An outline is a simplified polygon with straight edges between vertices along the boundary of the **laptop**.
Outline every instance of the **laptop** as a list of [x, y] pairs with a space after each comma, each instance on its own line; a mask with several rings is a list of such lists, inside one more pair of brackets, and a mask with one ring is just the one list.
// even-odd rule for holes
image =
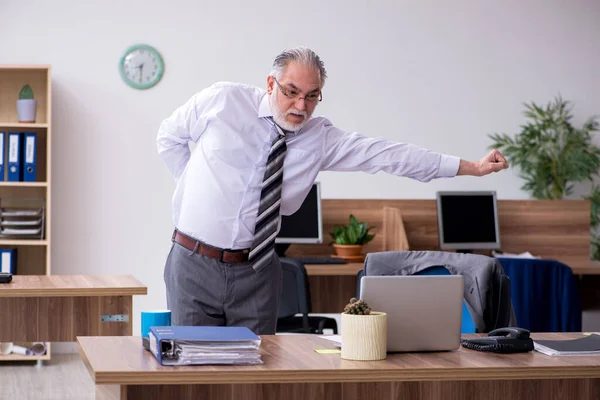
[[361, 298], [365, 300], [373, 311], [387, 312], [387, 352], [445, 351], [458, 349], [460, 345], [464, 279], [462, 275], [412, 275], [410, 276], [364, 276], [361, 280]]

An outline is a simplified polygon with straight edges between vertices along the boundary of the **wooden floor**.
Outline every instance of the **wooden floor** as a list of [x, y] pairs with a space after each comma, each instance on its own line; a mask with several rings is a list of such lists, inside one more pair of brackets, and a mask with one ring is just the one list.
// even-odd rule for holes
[[95, 399], [95, 387], [79, 355], [75, 354], [53, 354], [51, 360], [45, 362], [41, 367], [37, 367], [35, 362], [6, 362], [0, 363], [0, 400], [62, 400], [66, 399], [91, 400]]

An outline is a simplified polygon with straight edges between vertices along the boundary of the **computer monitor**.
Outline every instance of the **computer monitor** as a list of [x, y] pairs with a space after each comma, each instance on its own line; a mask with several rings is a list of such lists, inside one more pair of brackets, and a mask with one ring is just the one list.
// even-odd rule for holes
[[500, 243], [496, 191], [459, 191], [457, 192], [437, 192], [437, 207], [439, 243], [441, 249], [454, 249], [460, 252], [470, 252], [474, 249], [500, 249]]
[[320, 189], [320, 185], [318, 182], [314, 184], [300, 207], [294, 214], [287, 216], [282, 216], [280, 230], [276, 239], [276, 249], [280, 257], [284, 255], [285, 251], [290, 244], [300, 243], [301, 244], [318, 244], [323, 242], [322, 219]]

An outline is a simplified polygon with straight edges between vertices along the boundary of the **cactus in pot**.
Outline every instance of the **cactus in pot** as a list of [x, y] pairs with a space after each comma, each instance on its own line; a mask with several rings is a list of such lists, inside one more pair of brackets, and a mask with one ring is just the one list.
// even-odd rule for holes
[[383, 312], [373, 311], [364, 299], [360, 299], [352, 298], [346, 306], [341, 314], [342, 330], [341, 328], [342, 342], [342, 352], [341, 356], [343, 359], [368, 361], [381, 360], [386, 358], [387, 352], [387, 314]]
[[34, 94], [32, 89], [29, 84], [25, 84], [21, 89], [19, 93], [17, 103], [16, 101], [17, 114], [19, 122], [23, 122], [32, 123], [36, 122], [37, 100], [34, 99]]

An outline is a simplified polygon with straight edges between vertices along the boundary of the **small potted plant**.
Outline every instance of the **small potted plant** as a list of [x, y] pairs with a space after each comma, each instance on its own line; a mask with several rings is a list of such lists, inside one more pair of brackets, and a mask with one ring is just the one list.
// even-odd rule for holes
[[29, 84], [27, 84], [22, 87], [19, 94], [19, 98], [16, 103], [17, 111], [18, 118], [19, 122], [30, 123], [34, 123], [36, 120], [37, 100], [34, 99], [33, 91]]
[[387, 352], [387, 313], [372, 311], [366, 302], [362, 299], [352, 298], [345, 308], [341, 315], [341, 328], [342, 344], [341, 355], [342, 359], [367, 361], [382, 360], [386, 358]]
[[374, 227], [367, 227], [367, 223], [358, 221], [352, 214], [349, 218], [350, 222], [348, 225], [341, 226], [335, 225], [331, 236], [334, 240], [332, 243], [338, 257], [344, 258], [350, 260], [358, 260], [358, 258], [364, 257], [362, 254], [363, 247], [374, 238], [375, 234], [369, 234], [369, 231]]

